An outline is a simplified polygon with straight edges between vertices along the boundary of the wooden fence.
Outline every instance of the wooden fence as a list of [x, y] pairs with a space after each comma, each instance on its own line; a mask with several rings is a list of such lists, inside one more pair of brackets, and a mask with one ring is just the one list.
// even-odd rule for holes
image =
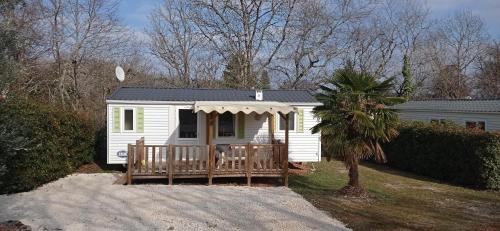
[[283, 177], [284, 184], [288, 185], [288, 154], [286, 144], [233, 144], [227, 145], [224, 151], [216, 150], [216, 145], [178, 145], [174, 144], [164, 145], [146, 145], [144, 139], [140, 139], [134, 144], [128, 144], [128, 154], [127, 183], [131, 184], [133, 179], [166, 178], [171, 185], [174, 178], [207, 178], [210, 186], [214, 177], [247, 177], [247, 185], [251, 185], [251, 177]]

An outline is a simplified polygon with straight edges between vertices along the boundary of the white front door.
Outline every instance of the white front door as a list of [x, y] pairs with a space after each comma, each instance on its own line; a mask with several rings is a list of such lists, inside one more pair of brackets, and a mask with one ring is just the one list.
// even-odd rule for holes
[[176, 140], [175, 144], [184, 145], [195, 145], [199, 144], [201, 127], [201, 113], [193, 113], [193, 106], [177, 106], [176, 109], [176, 133], [175, 131]]

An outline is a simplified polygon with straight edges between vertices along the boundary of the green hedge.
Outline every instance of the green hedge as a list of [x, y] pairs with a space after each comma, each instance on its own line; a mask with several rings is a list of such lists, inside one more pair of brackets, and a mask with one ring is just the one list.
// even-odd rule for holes
[[17, 192], [30, 190], [38, 186], [67, 175], [81, 165], [92, 161], [94, 156], [95, 130], [92, 123], [87, 119], [40, 103], [23, 100], [10, 100], [0, 104], [0, 194]]
[[450, 124], [441, 125], [437, 124], [430, 124], [418, 122], [401, 124], [399, 131], [400, 135], [395, 139], [383, 146], [387, 156], [389, 165], [404, 170], [452, 183], [457, 184], [481, 188], [496, 189], [500, 189], [500, 135], [496, 133], [466, 130], [465, 128]]

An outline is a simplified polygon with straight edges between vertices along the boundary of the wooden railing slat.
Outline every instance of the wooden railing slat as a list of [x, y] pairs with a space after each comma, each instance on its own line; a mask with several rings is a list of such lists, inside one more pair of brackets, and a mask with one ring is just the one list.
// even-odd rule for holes
[[195, 173], [195, 169], [192, 167], [195, 166], [196, 160], [195, 146], [191, 146], [193, 147], [190, 147], [190, 154], [191, 158], [189, 167], [191, 172], [191, 173]]
[[150, 172], [149, 171], [149, 147], [145, 147], [145, 163], [146, 167], [145, 165], [146, 173]]
[[174, 147], [173, 145], [169, 145], [168, 152], [167, 151], [168, 159], [167, 161], [168, 165], [168, 171], [169, 185], [172, 185], [173, 181], [173, 163], [175, 158], [174, 155]]
[[255, 152], [254, 156], [256, 157], [256, 161], [255, 161], [256, 163], [255, 170], [259, 171], [261, 166], [260, 157], [260, 147], [257, 146], [256, 152]]
[[267, 147], [263, 147], [262, 150], [263, 165], [262, 166], [263, 170], [267, 170], [267, 168], [268, 162], [267, 164], [268, 158], [268, 152]]
[[273, 147], [271, 147], [271, 151], [270, 156], [271, 157], [270, 160], [270, 169], [273, 170], [274, 170], [274, 160], [275, 148]]
[[228, 154], [230, 153], [225, 153], [224, 157], [225, 156], [224, 166], [225, 164], [224, 168], [225, 166], [225, 170], [226, 172], [228, 171], [229, 163], [229, 158]]
[[185, 147], [186, 158], [185, 167], [185, 171], [188, 172], [189, 172], [190, 168], [189, 167], [190, 163], [189, 158], [190, 157], [189, 152], [189, 148], [191, 147]]
[[159, 147], [159, 174], [161, 175], [163, 171], [162, 159], [162, 155], [163, 149], [162, 147]]
[[182, 152], [181, 147], [175, 147], [174, 150], [174, 156], [173, 160], [174, 170], [173, 168], [174, 173], [176, 172], [180, 172], [181, 170], [180, 160], [182, 159]]
[[202, 147], [198, 147], [197, 151], [198, 149], [199, 159], [199, 170], [201, 171], [205, 170], [203, 168], [203, 162], [205, 158], [204, 155], [204, 153], [206, 152], [202, 151]]
[[192, 156], [190, 164], [190, 168], [192, 173], [196, 173], [196, 164], [197, 160], [196, 151], [196, 146], [192, 146], [194, 147], [191, 147], [191, 152]]
[[183, 153], [184, 155], [183, 151], [183, 147], [179, 147], [179, 155], [180, 153], [179, 160], [175, 163], [177, 163], [179, 170], [179, 172], [182, 172], [182, 165]]
[[235, 169], [235, 161], [236, 163], [235, 157], [235, 153], [233, 149], [231, 152], [231, 160], [232, 164], [231, 168], [232, 166], [232, 170], [234, 173]]
[[156, 153], [156, 146], [153, 146], [152, 149], [152, 174], [155, 175], [156, 175], [156, 167], [155, 169], [156, 165], [155, 167], [156, 157], [155, 159]]

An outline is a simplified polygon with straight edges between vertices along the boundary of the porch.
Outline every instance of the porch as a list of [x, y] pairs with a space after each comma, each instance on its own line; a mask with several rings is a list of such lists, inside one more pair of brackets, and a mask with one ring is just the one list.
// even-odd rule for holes
[[[128, 144], [127, 157], [127, 183], [131, 184], [134, 179], [166, 178], [171, 185], [175, 178], [208, 178], [208, 184], [212, 185], [212, 179], [218, 177], [246, 177], [249, 187], [253, 177], [282, 177], [284, 186], [288, 186], [288, 153], [290, 112], [294, 112], [296, 108], [280, 103], [264, 103], [260, 102], [248, 103], [204, 102], [195, 104], [192, 110], [193, 113], [203, 112], [206, 121], [205, 126], [200, 126], [196, 119], [198, 115], [187, 113], [181, 117], [187, 120], [186, 124], [179, 123], [179, 136], [198, 137], [196, 130], [189, 130], [189, 128], [200, 127], [205, 131], [204, 139], [194, 138], [194, 143], [182, 144], [176, 143], [161, 145], [147, 145], [143, 137], [132, 144]], [[227, 134], [220, 123], [216, 123], [219, 117], [229, 112], [234, 116], [229, 118], [230, 136], [237, 136], [238, 139], [228, 139], [232, 142], [244, 137], [243, 126], [235, 126], [236, 118], [243, 118], [240, 114], [248, 114], [255, 113], [259, 117], [263, 116], [267, 117], [268, 129], [268, 139], [263, 143], [258, 143], [249, 142], [245, 144], [240, 143], [214, 144], [214, 138]], [[275, 132], [274, 117], [277, 113], [284, 123], [284, 142], [275, 139]], [[235, 127], [241, 130], [236, 131]], [[191, 109], [181, 109], [185, 111]]]
[[127, 183], [131, 184], [133, 180], [158, 178], [168, 179], [168, 183], [172, 184], [174, 179], [185, 178], [207, 178], [210, 186], [213, 178], [222, 177], [246, 177], [248, 186], [250, 186], [252, 177], [282, 177], [284, 185], [288, 185], [288, 155], [285, 144], [247, 144], [213, 145], [177, 145], [173, 144], [163, 145], [149, 145], [145, 144], [144, 139], [140, 139], [134, 144], [128, 144], [128, 156]]

